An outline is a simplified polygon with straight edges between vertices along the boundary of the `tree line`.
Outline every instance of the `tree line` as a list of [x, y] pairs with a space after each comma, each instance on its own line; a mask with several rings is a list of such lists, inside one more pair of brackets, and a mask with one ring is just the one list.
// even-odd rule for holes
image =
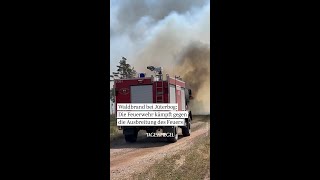
[[[131, 67], [131, 65], [127, 63], [127, 59], [125, 57], [121, 57], [123, 58], [119, 61], [119, 65], [117, 65], [117, 72], [113, 72], [112, 75], [109, 76], [113, 78], [114, 79], [123, 79], [132, 78], [136, 77], [136, 73], [137, 74], [133, 67]], [[110, 99], [114, 104], [115, 100], [115, 92], [113, 86], [110, 91]], [[115, 80], [110, 80], [113, 81]]]

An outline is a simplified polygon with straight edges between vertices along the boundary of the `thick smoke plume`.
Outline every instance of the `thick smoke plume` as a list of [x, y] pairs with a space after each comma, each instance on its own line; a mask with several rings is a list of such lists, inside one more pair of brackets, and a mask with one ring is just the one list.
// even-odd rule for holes
[[111, 39], [110, 46], [111, 71], [115, 71], [116, 65], [122, 56], [126, 57], [129, 63], [133, 65], [137, 72], [147, 72], [148, 75], [153, 74], [145, 68], [150, 65], [157, 66], [162, 66], [164, 69], [164, 73], [168, 73], [171, 76], [180, 76], [192, 90], [194, 98], [191, 104], [192, 110], [194, 114], [210, 114], [210, 67], [210, 1], [206, 0], [164, 0], [160, 1], [156, 0], [122, 0], [120, 1], [111, 1], [110, 28], [110, 35]]
[[191, 88], [192, 94], [195, 98], [191, 102], [192, 111], [196, 114], [209, 114], [210, 110], [210, 60], [209, 62], [210, 56], [210, 48], [204, 44], [198, 43], [193, 43], [186, 47], [183, 51], [178, 59], [178, 63], [176, 67], [178, 74], [180, 74], [184, 81], [186, 81], [188, 88]]

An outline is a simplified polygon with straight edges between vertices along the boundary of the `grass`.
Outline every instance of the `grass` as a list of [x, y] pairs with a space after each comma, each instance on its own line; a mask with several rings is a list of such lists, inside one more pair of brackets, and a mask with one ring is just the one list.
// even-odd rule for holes
[[210, 121], [210, 115], [193, 115], [193, 122], [198, 122], [199, 121], [204, 122], [208, 122], [209, 119]]
[[114, 140], [120, 137], [121, 137], [122, 134], [121, 131], [118, 130], [117, 124], [116, 120], [115, 115], [110, 115], [110, 141]]
[[143, 180], [141, 179], [160, 179], [158, 180], [167, 179], [173, 179], [178, 180], [183, 179], [185, 180], [204, 179], [210, 170], [210, 136], [206, 136], [204, 137], [200, 137], [191, 148], [182, 151], [178, 154], [168, 157], [157, 163], [152, 166], [143, 173], [134, 175], [133, 179]]
[[[210, 125], [210, 115], [194, 115], [193, 117], [195, 118], [193, 119], [191, 124], [192, 130], [193, 131], [195, 131], [208, 125], [209, 123]], [[193, 126], [192, 123], [196, 123], [199, 122], [206, 122], [202, 124], [197, 126]]]

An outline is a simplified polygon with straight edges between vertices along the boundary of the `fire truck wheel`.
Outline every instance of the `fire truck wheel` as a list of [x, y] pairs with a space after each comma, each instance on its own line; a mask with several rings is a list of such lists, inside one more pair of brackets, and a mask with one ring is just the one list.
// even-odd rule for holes
[[190, 136], [191, 132], [191, 119], [189, 116], [187, 126], [182, 128], [182, 133], [184, 137], [186, 136]]
[[177, 141], [178, 139], [178, 127], [173, 128], [175, 129], [174, 132], [174, 137], [168, 137], [167, 140], [168, 142], [173, 143]]
[[135, 142], [137, 141], [138, 132], [134, 132], [136, 133], [132, 135], [125, 135], [125, 138], [126, 142], [132, 142], [130, 143]]
[[155, 131], [151, 129], [147, 129], [146, 132], [149, 133], [153, 133]]

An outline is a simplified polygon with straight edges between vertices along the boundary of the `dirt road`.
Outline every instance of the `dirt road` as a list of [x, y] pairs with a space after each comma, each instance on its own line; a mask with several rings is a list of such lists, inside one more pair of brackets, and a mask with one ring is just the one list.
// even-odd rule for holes
[[[123, 138], [122, 138], [111, 143], [110, 147], [110, 176], [112, 180], [123, 179], [132, 179], [131, 174], [142, 173], [156, 162], [161, 160], [165, 157], [172, 156], [180, 151], [192, 146], [193, 143], [197, 141], [197, 139], [204, 136], [208, 136], [210, 128], [210, 120], [208, 116], [199, 117], [195, 117], [192, 126], [191, 136], [187, 137], [179, 136], [179, 140], [175, 143], [168, 143], [165, 138], [147, 138], [144, 131], [139, 132], [138, 140], [134, 143], [126, 143]], [[179, 134], [181, 134], [181, 129], [180, 132]]]

